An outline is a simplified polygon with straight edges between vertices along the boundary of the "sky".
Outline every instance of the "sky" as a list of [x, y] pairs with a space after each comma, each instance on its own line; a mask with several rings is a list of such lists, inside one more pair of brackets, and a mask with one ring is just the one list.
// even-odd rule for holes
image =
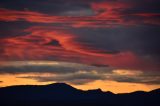
[[100, 88], [104, 91], [111, 91], [115, 93], [133, 92], [139, 90], [149, 91], [160, 87], [160, 28], [160, 0], [44, 0], [13, 0], [15, 1], [7, 0], [0, 0], [0, 87], [15, 85], [29, 85], [27, 84], [40, 85], [59, 82], [67, 83], [79, 89], [83, 89], [83, 90]]

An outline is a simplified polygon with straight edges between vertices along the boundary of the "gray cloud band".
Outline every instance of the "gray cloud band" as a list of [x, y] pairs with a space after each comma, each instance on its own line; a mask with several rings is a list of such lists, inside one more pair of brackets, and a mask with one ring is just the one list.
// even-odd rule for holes
[[[36, 80], [40, 82], [47, 82], [51, 81], [60, 82], [66, 82], [79, 85], [82, 84], [84, 84], [98, 80], [104, 80], [122, 82], [136, 83], [151, 84], [160, 84], [160, 73], [157, 71], [145, 71], [147, 72], [136, 70], [128, 70], [116, 69], [108, 67], [102, 67], [90, 66], [81, 64], [71, 63], [62, 62], [58, 62], [58, 64], [47, 64], [45, 63], [44, 65], [36, 64], [34, 63], [33, 65], [24, 63], [20, 65], [16, 64], [12, 65], [2, 66], [0, 68], [0, 74], [27, 74], [29, 75], [27, 76], [22, 76], [17, 78], [25, 78], [32, 79]], [[50, 73], [49, 76], [45, 76], [42, 74], [47, 74], [45, 73]], [[27, 73], [31, 73], [35, 74], [34, 76], [30, 75]]]

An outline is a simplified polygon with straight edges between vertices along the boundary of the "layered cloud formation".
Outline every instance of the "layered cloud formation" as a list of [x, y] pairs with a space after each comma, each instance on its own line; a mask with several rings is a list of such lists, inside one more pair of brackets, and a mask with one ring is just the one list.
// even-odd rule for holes
[[47, 61], [18, 61], [14, 62], [5, 62], [1, 63], [0, 74], [24, 74], [34, 73], [34, 75], [22, 76], [18, 78], [27, 78], [36, 80], [42, 82], [52, 82], [50, 81], [59, 82], [64, 82], [74, 84], [80, 85], [78, 84], [84, 84], [98, 80], [104, 80], [122, 82], [136, 83], [151, 84], [160, 84], [160, 77], [159, 72], [146, 72], [135, 70], [128, 70], [116, 69], [109, 67], [99, 67], [86, 65], [82, 64], [74, 63], [61, 62]]
[[[8, 0], [1, 0], [0, 5], [0, 74], [11, 73], [51, 73], [51, 76], [43, 77], [45, 76], [29, 76], [26, 78], [32, 78], [41, 81], [63, 81], [82, 84], [95, 80], [114, 80], [120, 82], [129, 82], [153, 84], [159, 84], [160, 56], [159, 44], [160, 38], [160, 0], [84, 0], [42, 0], [36, 1], [26, 0], [16, 0], [12, 1]], [[42, 66], [36, 64], [29, 66], [21, 66], [16, 67], [11, 64], [6, 67], [6, 66], [11, 60], [12, 62], [23, 61], [29, 62], [33, 61], [56, 61], [60, 65], [47, 66], [46, 63], [41, 64]], [[128, 70], [124, 72], [129, 74], [120, 75], [124, 70]], [[68, 65], [74, 66], [69, 68]]]

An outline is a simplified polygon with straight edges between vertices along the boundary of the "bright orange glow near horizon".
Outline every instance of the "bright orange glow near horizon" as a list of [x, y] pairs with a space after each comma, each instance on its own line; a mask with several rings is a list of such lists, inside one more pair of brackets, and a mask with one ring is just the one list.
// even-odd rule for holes
[[[78, 89], [84, 90], [99, 89], [99, 88], [104, 91], [110, 91], [114, 93], [127, 93], [137, 91], [150, 91], [155, 89], [160, 88], [160, 85], [149, 85], [145, 84], [131, 83], [126, 83], [113, 81], [109, 81], [103, 80], [105, 81], [99, 80], [92, 82], [81, 85], [76, 85], [68, 83], [70, 85]], [[13, 75], [6, 74], [4, 75], [0, 75], [0, 81], [3, 81], [0, 83], [0, 87], [4, 87], [18, 85], [45, 85], [55, 83], [57, 83], [53, 81], [47, 82], [39, 82], [33, 79], [29, 79], [21, 78], [19, 77], [24, 76], [22, 77], [31, 75], [34, 76], [38, 76], [34, 74], [21, 74], [15, 75], [17, 74]], [[44, 76], [49, 76], [48, 74], [44, 74]]]
[[78, 89], [87, 90], [92, 89], [96, 89], [100, 88], [104, 91], [110, 91], [114, 93], [126, 93], [136, 91], [149, 91], [155, 89], [160, 88], [160, 87], [159, 83], [154, 83], [152, 82], [157, 82], [159, 73], [158, 71], [152, 72], [145, 72], [138, 70], [119, 69], [115, 69], [110, 67], [100, 67], [87, 65], [83, 64], [66, 62], [52, 61], [1, 61], [0, 64], [0, 87], [3, 87], [15, 85], [45, 85], [58, 82], [63, 82], [68, 84]]

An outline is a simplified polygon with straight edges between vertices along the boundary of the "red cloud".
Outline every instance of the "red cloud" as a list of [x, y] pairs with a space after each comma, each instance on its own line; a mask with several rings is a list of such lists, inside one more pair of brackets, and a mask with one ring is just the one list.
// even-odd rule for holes
[[[62, 24], [62, 26], [78, 27], [92, 27], [90, 28], [99, 27], [114, 27], [118, 25], [124, 25], [147, 24], [160, 24], [159, 19], [156, 19], [155, 21], [156, 16], [154, 19], [155, 14], [150, 13], [150, 14], [143, 13], [141, 14], [134, 14], [136, 13], [131, 14], [127, 14], [122, 12], [122, 10], [126, 10], [130, 8], [130, 5], [125, 3], [118, 3], [113, 2], [109, 3], [110, 2], [105, 2], [103, 3], [92, 3], [91, 6], [93, 10], [95, 13], [95, 15], [91, 16], [53, 16], [36, 12], [30, 11], [24, 11], [10, 10], [2, 8], [0, 10], [0, 21], [17, 21], [24, 20], [28, 22], [39, 23], [57, 23]], [[135, 18], [127, 20], [125, 18], [129, 17], [131, 16]], [[149, 17], [153, 17], [151, 19], [147, 18]], [[157, 15], [159, 16], [160, 14], [156, 14], [157, 17]]]
[[[108, 65], [114, 67], [120, 68], [137, 69], [148, 69], [146, 70], [152, 69], [156, 70], [158, 68], [154, 66], [152, 62], [147, 62], [141, 58], [135, 55], [134, 53], [126, 51], [127, 52], [113, 53], [114, 54], [110, 53], [108, 54], [103, 52], [105, 51], [98, 50], [88, 44], [83, 43], [78, 41], [78, 40], [77, 36], [65, 30], [54, 30], [54, 28], [50, 27], [42, 27], [38, 26], [40, 27], [32, 27], [24, 31], [31, 33], [28, 35], [2, 39], [0, 40], [0, 44], [2, 44], [1, 49], [4, 49], [3, 50], [0, 54], [1, 60], [47, 60], [67, 61], [74, 62], [78, 62], [88, 64], [95, 64]], [[59, 43], [59, 45], [53, 45], [49, 43], [53, 41], [55, 41]]]
[[60, 24], [63, 20], [63, 17], [51, 16], [45, 14], [37, 13], [39, 12], [26, 11], [22, 11], [10, 10], [2, 8], [0, 10], [0, 20], [3, 21], [18, 21], [22, 19], [29, 22], [44, 23], [55, 23], [55, 22], [59, 23], [60, 21]]
[[[52, 27], [42, 27], [40, 26], [36, 27], [32, 27], [25, 30], [25, 32], [29, 33], [28, 35], [9, 38], [0, 39], [1, 48], [0, 49], [0, 60], [18, 60], [16, 59], [23, 60], [57, 60], [62, 61], [79, 62], [89, 64], [95, 64], [108, 65], [119, 68], [138, 69], [156, 70], [159, 69], [155, 63], [145, 61], [145, 59], [139, 57], [135, 54], [129, 51], [125, 51], [118, 53], [114, 54], [110, 53], [105, 53], [104, 54], [105, 50], [98, 50], [91, 46], [91, 45], [80, 42], [78, 37], [70, 32], [66, 31], [65, 28], [68, 27], [80, 28], [87, 27], [94, 28], [101, 27], [105, 28], [106, 27], [115, 27], [118, 25], [126, 25], [153, 24], [160, 25], [159, 18], [160, 14], [150, 13], [126, 13], [122, 11], [132, 8], [132, 4], [121, 2], [98, 2], [96, 3], [91, 3], [90, 5], [95, 14], [96, 15], [90, 16], [61, 16], [49, 15], [32, 11], [24, 11], [12, 10], [1, 8], [0, 11], [0, 21], [18, 21], [22, 20], [33, 23], [42, 23], [49, 24], [51, 23], [60, 24], [63, 26], [60, 28], [56, 28], [56, 26]], [[52, 42], [59, 43], [56, 45], [52, 44]], [[129, 16], [134, 18], [128, 19]]]

